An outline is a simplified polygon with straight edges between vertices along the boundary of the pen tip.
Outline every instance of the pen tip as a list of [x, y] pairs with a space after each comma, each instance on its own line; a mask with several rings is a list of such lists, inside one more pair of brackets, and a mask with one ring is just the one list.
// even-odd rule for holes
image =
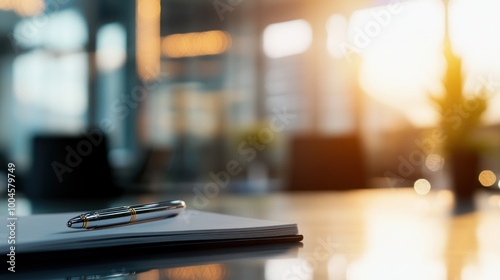
[[79, 216], [73, 218], [69, 220], [68, 219], [67, 226], [70, 228], [84, 228], [85, 226], [84, 220]]

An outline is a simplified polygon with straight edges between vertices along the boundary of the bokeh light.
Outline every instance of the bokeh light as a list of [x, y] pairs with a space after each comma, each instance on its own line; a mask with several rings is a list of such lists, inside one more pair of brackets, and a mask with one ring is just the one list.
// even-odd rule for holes
[[204, 265], [200, 265], [181, 267], [168, 268], [160, 270], [160, 274], [164, 276], [167, 279], [178, 279], [182, 280], [197, 279], [205, 279], [216, 280], [225, 279], [227, 275], [227, 267], [223, 264], [206, 264]]
[[217, 30], [210, 31], [168, 35], [162, 39], [162, 52], [164, 56], [175, 58], [200, 56], [207, 55], [215, 55], [223, 53], [227, 51], [231, 44], [231, 38], [229, 34], [223, 31]]
[[310, 24], [305, 20], [299, 19], [296, 20], [271, 24], [265, 28], [263, 35], [263, 50], [267, 57], [274, 58], [279, 58], [299, 54], [304, 52], [308, 49], [312, 42], [312, 29]]
[[483, 170], [479, 175], [479, 177], [478, 178], [480, 183], [485, 187], [490, 187], [495, 184], [495, 183], [497, 179], [495, 173], [490, 170]]
[[45, 2], [42, 0], [15, 0], [17, 1], [9, 0], [0, 0], [0, 10], [6, 10], [6, 11], [10, 10], [14, 11], [19, 15], [25, 17], [33, 16], [39, 14], [43, 12], [45, 8]]
[[159, 0], [136, 0], [136, 5], [137, 9], [136, 14], [136, 52], [137, 72], [142, 81], [151, 81], [156, 79], [160, 71], [160, 22], [161, 4]]
[[488, 198], [488, 204], [492, 207], [499, 207], [500, 205], [500, 195], [493, 195]]
[[445, 161], [443, 157], [437, 154], [431, 154], [426, 157], [425, 164], [428, 169], [432, 171], [437, 171], [443, 168]]
[[425, 179], [418, 179], [414, 184], [414, 189], [417, 194], [421, 195], [425, 195], [429, 193], [431, 189], [431, 185], [429, 181]]
[[327, 48], [330, 54], [335, 58], [339, 59], [344, 58], [345, 54], [344, 48], [343, 44], [346, 44], [347, 37], [348, 23], [348, 19], [344, 15], [340, 14], [333, 14], [328, 20], [326, 26], [327, 31], [328, 35], [327, 44]]

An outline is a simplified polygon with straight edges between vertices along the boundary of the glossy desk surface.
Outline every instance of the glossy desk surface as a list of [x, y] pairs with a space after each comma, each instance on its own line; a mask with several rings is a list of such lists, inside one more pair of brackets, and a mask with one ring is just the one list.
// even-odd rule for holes
[[[342, 192], [298, 193], [278, 193], [261, 196], [245, 196], [225, 195], [199, 200], [199, 197], [187, 196], [183, 197], [190, 208], [257, 218], [296, 222], [303, 237], [303, 246], [281, 248], [269, 246], [231, 250], [222, 247], [219, 251], [190, 255], [185, 258], [159, 257], [155, 259], [137, 256], [130, 262], [117, 263], [107, 267], [108, 275], [103, 275], [102, 270], [93, 274], [92, 267], [74, 271], [71, 276], [67, 270], [52, 276], [63, 279], [61, 273], [70, 279], [88, 279], [109, 276], [116, 279], [324, 279], [500, 279], [500, 195], [480, 193], [475, 200], [475, 207], [466, 205], [457, 212], [452, 194], [447, 191], [431, 192], [424, 196], [418, 195], [411, 189], [379, 189]], [[138, 203], [174, 198], [166, 196], [142, 196], [138, 198], [121, 198], [112, 205], [125, 205], [129, 203]]]

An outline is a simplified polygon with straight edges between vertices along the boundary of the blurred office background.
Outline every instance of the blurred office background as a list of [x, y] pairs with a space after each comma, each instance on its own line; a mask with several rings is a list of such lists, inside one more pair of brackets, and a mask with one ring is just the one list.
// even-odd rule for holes
[[[451, 0], [447, 3], [436, 0], [393, 1], [375, 0], [286, 1], [282, 0], [138, 0], [134, 1], [100, 0], [84, 1], [74, 0], [0, 0], [0, 161], [16, 163], [20, 188], [28, 191], [39, 188], [43, 180], [56, 180], [58, 171], [64, 180], [79, 169], [88, 169], [87, 181], [106, 188], [102, 173], [110, 172], [118, 190], [126, 192], [193, 192], [193, 187], [216, 183], [220, 188], [199, 188], [214, 195], [219, 192], [265, 193], [280, 190], [350, 189], [380, 187], [413, 187], [420, 192], [448, 187], [445, 161], [437, 146], [441, 141], [432, 134], [439, 124], [439, 113], [429, 96], [441, 94], [447, 65], [443, 50], [445, 39], [445, 4], [449, 11], [449, 36], [453, 52], [462, 59], [463, 91], [473, 94], [480, 88], [489, 92], [488, 108], [482, 117], [481, 130], [491, 139], [497, 136], [500, 114], [500, 42], [498, 35], [500, 3], [493, 0]], [[490, 141], [480, 160], [481, 169], [488, 170], [486, 186], [498, 188], [496, 175], [500, 170], [498, 158], [498, 141]], [[99, 153], [91, 139], [101, 143], [101, 135], [106, 137], [105, 156], [92, 159], [104, 165], [95, 165], [88, 154]], [[60, 140], [58, 149], [43, 141]], [[57, 159], [51, 157], [51, 149], [59, 153]], [[91, 164], [81, 167], [78, 158]], [[458, 109], [451, 114], [467, 114]]]

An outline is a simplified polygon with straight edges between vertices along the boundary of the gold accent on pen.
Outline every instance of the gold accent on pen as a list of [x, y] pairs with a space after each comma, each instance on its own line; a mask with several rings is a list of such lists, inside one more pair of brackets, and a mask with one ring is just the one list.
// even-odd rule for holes
[[83, 226], [81, 227], [86, 228], [87, 228], [88, 224], [88, 220], [86, 216], [83, 214], [81, 214], [80, 217], [82, 218], [83, 222]]
[[136, 213], [135, 209], [129, 206], [128, 209], [130, 211], [131, 215], [130, 221], [128, 222], [134, 222], [136, 219]]

